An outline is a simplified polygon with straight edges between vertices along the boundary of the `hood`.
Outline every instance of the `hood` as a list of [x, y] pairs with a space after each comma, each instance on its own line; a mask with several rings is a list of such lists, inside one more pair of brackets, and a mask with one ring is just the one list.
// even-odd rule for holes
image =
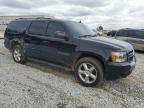
[[115, 39], [104, 37], [89, 37], [84, 39], [87, 39], [85, 40], [93, 41], [105, 44], [111, 46], [118, 48], [122, 50], [132, 50], [133, 48], [133, 46], [127, 42], [123, 41], [122, 41]]

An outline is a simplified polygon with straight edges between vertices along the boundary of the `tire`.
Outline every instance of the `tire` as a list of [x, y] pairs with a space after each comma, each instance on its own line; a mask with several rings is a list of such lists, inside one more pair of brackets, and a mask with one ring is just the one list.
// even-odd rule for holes
[[13, 47], [12, 54], [13, 60], [17, 63], [24, 64], [26, 61], [26, 57], [20, 45], [16, 45], [14, 46]]
[[85, 57], [79, 60], [78, 61], [75, 66], [75, 72], [77, 80], [83, 85], [87, 87], [90, 87], [102, 84], [103, 80], [103, 75], [104, 71], [103, 66], [100, 61], [94, 58], [90, 57]]

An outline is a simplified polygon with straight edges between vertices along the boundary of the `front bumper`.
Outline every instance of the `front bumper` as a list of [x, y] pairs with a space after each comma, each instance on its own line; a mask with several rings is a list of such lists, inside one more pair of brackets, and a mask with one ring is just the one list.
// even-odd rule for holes
[[105, 70], [105, 76], [107, 77], [111, 77], [111, 76], [115, 77], [113, 76], [117, 77], [123, 75], [121, 74], [126, 74], [133, 71], [136, 65], [136, 59], [134, 56], [133, 61], [129, 62], [119, 63], [111, 63], [111, 62], [106, 65]]

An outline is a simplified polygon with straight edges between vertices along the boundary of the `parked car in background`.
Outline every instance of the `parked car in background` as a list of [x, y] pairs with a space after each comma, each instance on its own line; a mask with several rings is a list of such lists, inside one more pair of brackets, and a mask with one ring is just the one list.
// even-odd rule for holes
[[115, 38], [118, 39], [126, 41], [132, 44], [133, 45], [135, 50], [137, 50], [144, 51], [144, 30], [140, 29], [141, 30], [135, 29], [122, 29], [120, 30], [116, 33]]
[[11, 22], [8, 26], [5, 32], [4, 37], [5, 41], [4, 42], [5, 47], [9, 49], [12, 53], [12, 56], [15, 62], [20, 63], [24, 63], [28, 60], [33, 60], [39, 62], [49, 63], [57, 66], [71, 69], [75, 74], [77, 78], [80, 83], [86, 86], [93, 86], [101, 83], [104, 77], [109, 78], [126, 77], [131, 74], [136, 65], [135, 58], [135, 53], [132, 45], [126, 42], [114, 39], [103, 37], [99, 37], [95, 35], [83, 24], [78, 22], [62, 20], [54, 19], [39, 18], [41, 19], [19, 19]]
[[116, 35], [117, 31], [115, 30], [111, 30], [113, 31], [109, 31], [107, 34], [107, 36], [114, 37]]

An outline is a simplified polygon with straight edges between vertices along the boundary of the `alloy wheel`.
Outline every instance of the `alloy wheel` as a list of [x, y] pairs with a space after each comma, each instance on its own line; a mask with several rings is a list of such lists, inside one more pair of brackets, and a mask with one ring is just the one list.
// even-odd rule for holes
[[78, 74], [81, 80], [86, 83], [89, 84], [95, 82], [97, 78], [97, 71], [95, 67], [93, 67], [95, 66], [90, 63], [84, 63], [80, 64], [80, 66], [78, 68]]
[[19, 49], [17, 48], [15, 50], [14, 48], [14, 53], [13, 54], [14, 58], [18, 63], [21, 59], [21, 54]]

